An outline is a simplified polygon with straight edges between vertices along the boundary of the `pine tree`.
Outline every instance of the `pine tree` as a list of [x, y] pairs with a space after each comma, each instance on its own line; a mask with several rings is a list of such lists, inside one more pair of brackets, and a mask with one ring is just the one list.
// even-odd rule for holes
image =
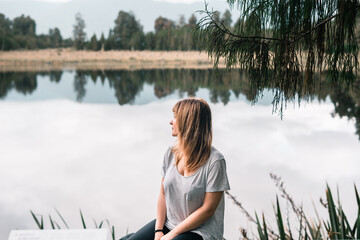
[[99, 41], [99, 45], [101, 46], [99, 46], [101, 51], [104, 51], [105, 47], [105, 41], [106, 41], [103, 32]]
[[86, 24], [85, 26], [85, 22], [82, 17], [80, 13], [77, 13], [75, 17], [75, 24], [73, 27], [74, 46], [77, 49], [83, 49], [85, 45], [86, 35], [85, 31], [84, 31]]
[[356, 80], [355, 74], [359, 70], [358, 57], [358, 47], [355, 32], [356, 15], [360, 8], [359, 0], [277, 0], [273, 1], [261, 0], [242, 1], [238, 0], [227, 0], [231, 9], [236, 8], [240, 13], [240, 18], [232, 29], [225, 22], [218, 19], [219, 13], [210, 11], [206, 7], [201, 13], [206, 15], [199, 21], [195, 36], [203, 49], [215, 60], [214, 67], [217, 68], [220, 58], [224, 58], [228, 69], [239, 67], [249, 70], [252, 75], [251, 84], [261, 95], [263, 89], [271, 87], [276, 89], [274, 100], [276, 110], [277, 104], [281, 102], [280, 110], [282, 110], [283, 103], [290, 99], [295, 99], [296, 94], [300, 97], [308, 98], [314, 90], [315, 80], [315, 73], [326, 71], [331, 73], [330, 78], [334, 86], [338, 86], [345, 82], [348, 87]]
[[95, 33], [91, 38], [90, 41], [90, 50], [95, 51], [99, 50], [97, 38]]
[[49, 33], [50, 47], [54, 47], [57, 48], [61, 46], [62, 42], [62, 37], [59, 29], [57, 28], [53, 28], [55, 29], [49, 29]]
[[137, 48], [137, 49], [141, 46], [141, 42], [143, 37], [143, 32], [142, 27], [138, 21], [136, 19], [133, 13], [130, 12], [120, 11], [115, 21], [115, 26], [113, 31], [114, 35], [115, 44], [117, 49], [130, 49]]

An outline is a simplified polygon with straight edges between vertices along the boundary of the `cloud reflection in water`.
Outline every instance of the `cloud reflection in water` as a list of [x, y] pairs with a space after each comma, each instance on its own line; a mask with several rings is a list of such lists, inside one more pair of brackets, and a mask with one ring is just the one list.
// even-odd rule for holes
[[[11, 228], [36, 228], [28, 209], [39, 213], [55, 215], [54, 206], [62, 213], [72, 227], [82, 227], [78, 210], [80, 207], [92, 225], [92, 217], [99, 221], [107, 217], [114, 226], [119, 236], [125, 233], [127, 228], [132, 232], [155, 217], [155, 209], [160, 180], [160, 167], [165, 149], [174, 141], [170, 134], [171, 108], [177, 99], [169, 99], [140, 105], [92, 104], [81, 104], [66, 100], [54, 100], [27, 102], [0, 102], [0, 193], [0, 209], [7, 209], [6, 213], [0, 214], [0, 222], [6, 222], [10, 217], [21, 222], [12, 221], [0, 230], [1, 239], [6, 239]], [[329, 115], [333, 109], [332, 103], [313, 103], [299, 109], [288, 108], [282, 121], [275, 115], [271, 115], [271, 106], [251, 106], [243, 101], [231, 101], [225, 106], [221, 104], [211, 104], [214, 120], [214, 144], [226, 157], [231, 190], [251, 213], [264, 210], [267, 214], [272, 215], [271, 203], [275, 198], [276, 190], [268, 175], [271, 171], [283, 177], [290, 192], [298, 202], [304, 201], [304, 206], [311, 210], [311, 197], [316, 203], [319, 197], [324, 195], [326, 180], [333, 188], [338, 183], [345, 203], [354, 200], [352, 184], [360, 182], [360, 149], [353, 122]], [[237, 208], [228, 200], [226, 209], [225, 236], [228, 240], [239, 238], [238, 226], [246, 226], [246, 220]]]

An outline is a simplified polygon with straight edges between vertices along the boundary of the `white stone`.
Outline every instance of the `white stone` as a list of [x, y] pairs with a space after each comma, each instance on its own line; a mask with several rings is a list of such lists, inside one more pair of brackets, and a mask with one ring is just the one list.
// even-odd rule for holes
[[59, 230], [12, 230], [8, 240], [110, 240], [110, 235], [106, 229], [82, 229], [76, 230], [72, 229], [66, 230], [61, 229]]

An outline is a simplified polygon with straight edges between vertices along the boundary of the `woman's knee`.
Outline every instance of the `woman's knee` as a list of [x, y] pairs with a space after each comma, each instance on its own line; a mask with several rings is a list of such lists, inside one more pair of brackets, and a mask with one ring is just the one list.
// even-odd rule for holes
[[129, 238], [127, 239], [130, 240], [153, 240], [154, 238], [154, 231], [156, 220], [153, 220], [140, 229]]
[[175, 240], [203, 240], [203, 238], [199, 235], [195, 233], [191, 232], [185, 232], [187, 233], [183, 233], [179, 235], [172, 239]]

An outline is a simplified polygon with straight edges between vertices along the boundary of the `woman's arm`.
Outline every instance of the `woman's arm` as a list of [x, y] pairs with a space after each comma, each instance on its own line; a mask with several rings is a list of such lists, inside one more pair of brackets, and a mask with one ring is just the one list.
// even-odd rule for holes
[[185, 232], [190, 231], [198, 227], [202, 224], [209, 218], [213, 215], [223, 195], [223, 194], [222, 190], [221, 192], [207, 192], [205, 193], [204, 202], [202, 206], [196, 210], [191, 214], [183, 221], [167, 234], [162, 237], [161, 240], [170, 240], [177, 236], [178, 235]]
[[[157, 204], [157, 212], [155, 228], [154, 230], [159, 229], [163, 229], [164, 227], [166, 216], [166, 208], [165, 195], [163, 186], [163, 182], [164, 178], [162, 178], [160, 191]], [[157, 240], [161, 238], [164, 234], [161, 232], [157, 232], [155, 235], [155, 240]]]

